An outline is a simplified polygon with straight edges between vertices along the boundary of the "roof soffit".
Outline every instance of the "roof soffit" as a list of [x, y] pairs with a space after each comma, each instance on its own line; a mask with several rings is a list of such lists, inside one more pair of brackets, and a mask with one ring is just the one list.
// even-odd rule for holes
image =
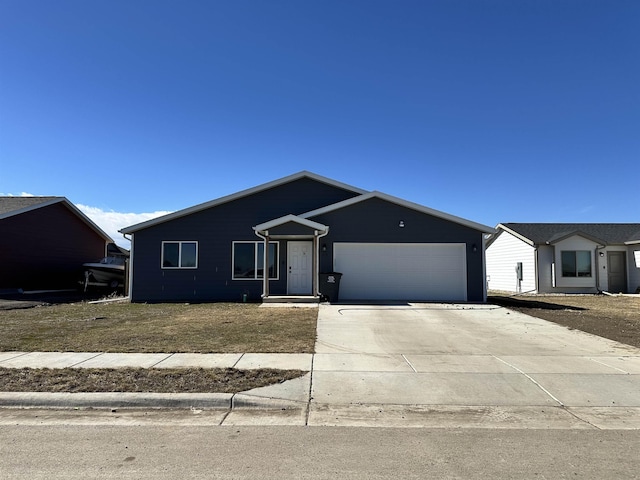
[[261, 233], [273, 228], [284, 225], [288, 223], [295, 223], [299, 225], [323, 232], [328, 231], [329, 227], [323, 224], [297, 216], [290, 214], [253, 227], [254, 231]]
[[508, 227], [503, 224], [499, 224], [496, 226], [496, 230], [500, 231], [504, 231], [510, 234], [524, 242], [532, 246], [534, 246], [537, 244], [532, 240], [516, 231]]

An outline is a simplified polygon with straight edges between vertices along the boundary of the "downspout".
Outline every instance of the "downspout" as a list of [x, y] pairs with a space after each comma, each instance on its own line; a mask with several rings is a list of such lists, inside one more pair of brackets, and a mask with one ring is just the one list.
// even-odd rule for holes
[[314, 272], [315, 291], [315, 295], [319, 297], [321, 296], [320, 287], [319, 277], [320, 263], [320, 239], [328, 235], [329, 231], [329, 227], [324, 231], [325, 232], [316, 236], [316, 246], [315, 250], [316, 260], [316, 272]]
[[538, 267], [539, 255], [538, 247], [537, 244], [534, 248], [534, 277], [535, 293], [539, 293], [539, 271]]
[[483, 303], [487, 303], [487, 284], [486, 261], [486, 239], [484, 234], [482, 234], [482, 256], [483, 282]]
[[131, 235], [131, 238], [127, 238], [127, 234], [123, 234], [124, 238], [130, 241], [131, 244], [128, 265], [128, 290], [127, 294], [130, 302], [132, 298], [133, 282], [133, 271], [134, 249], [134, 235]]
[[595, 249], [594, 256], [595, 254], [595, 266], [596, 274], [595, 272], [596, 280], [596, 288], [598, 293], [602, 293], [602, 289], [600, 287], [600, 267], [599, 254], [598, 250], [601, 250], [607, 247], [602, 245], [597, 245]]
[[268, 252], [269, 248], [268, 239], [268, 231], [265, 231], [265, 236], [261, 235], [256, 229], [254, 232], [257, 236], [263, 240], [264, 244], [263, 267], [263, 288], [262, 299], [269, 297], [269, 275], [268, 266], [269, 256]]

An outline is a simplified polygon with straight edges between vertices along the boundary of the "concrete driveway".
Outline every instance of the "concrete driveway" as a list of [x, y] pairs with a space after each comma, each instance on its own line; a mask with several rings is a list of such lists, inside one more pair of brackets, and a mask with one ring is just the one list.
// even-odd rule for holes
[[377, 419], [380, 425], [402, 423], [420, 426], [437, 426], [445, 420], [450, 427], [453, 416], [463, 426], [484, 426], [498, 422], [504, 426], [548, 428], [640, 428], [640, 349], [621, 344], [560, 326], [499, 307], [487, 305], [411, 304], [407, 305], [320, 305], [316, 349], [313, 362], [309, 425], [367, 425]]

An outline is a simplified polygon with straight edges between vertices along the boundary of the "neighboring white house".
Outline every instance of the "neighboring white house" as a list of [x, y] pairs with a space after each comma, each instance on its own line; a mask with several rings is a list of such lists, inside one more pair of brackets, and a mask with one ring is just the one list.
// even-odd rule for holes
[[593, 293], [605, 291], [613, 293], [636, 293], [640, 291], [640, 224], [577, 224], [555, 223], [507, 223], [496, 226], [496, 232], [486, 242], [487, 289], [512, 292], [559, 293]]

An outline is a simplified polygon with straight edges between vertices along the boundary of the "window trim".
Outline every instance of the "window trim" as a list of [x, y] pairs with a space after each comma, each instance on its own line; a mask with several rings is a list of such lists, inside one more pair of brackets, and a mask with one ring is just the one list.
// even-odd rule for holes
[[[257, 277], [258, 268], [263, 268], [263, 265], [257, 265], [258, 260], [257, 249], [257, 245], [262, 244], [265, 242], [257, 240], [259, 241], [232, 241], [232, 247], [231, 258], [232, 262], [231, 269], [231, 279], [234, 281], [263, 281], [265, 277]], [[245, 277], [235, 277], [235, 244], [254, 244], [254, 268], [255, 276], [251, 278]], [[269, 276], [268, 280], [279, 280], [279, 274], [280, 270], [279, 266], [280, 254], [280, 241], [269, 241], [269, 245], [276, 245], [276, 262], [274, 262], [275, 272], [275, 276]]]
[[[162, 241], [161, 250], [161, 269], [173, 270], [196, 269], [198, 268], [199, 258], [199, 246], [198, 241], [193, 240], [189, 241], [180, 241], [175, 240], [171, 241]], [[165, 248], [165, 244], [178, 244], [178, 266], [165, 266], [164, 263]], [[183, 244], [195, 244], [195, 266], [181, 266], [182, 262], [182, 249]]]
[[[560, 254], [561, 270], [561, 277], [571, 279], [576, 278], [593, 278], [593, 261], [590, 250], [561, 250]], [[572, 253], [574, 256], [575, 271], [575, 275], [566, 275], [564, 268], [563, 255], [566, 253]], [[578, 266], [578, 253], [587, 253], [589, 256], [589, 271], [588, 275], [581, 275]]]

